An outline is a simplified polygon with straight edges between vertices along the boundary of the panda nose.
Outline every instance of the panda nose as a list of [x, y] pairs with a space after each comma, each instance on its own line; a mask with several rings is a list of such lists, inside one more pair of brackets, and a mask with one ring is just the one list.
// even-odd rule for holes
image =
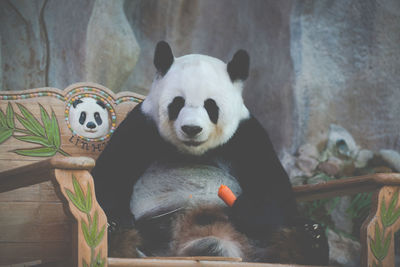
[[96, 124], [92, 122], [88, 122], [86, 126], [88, 127], [86, 128], [92, 129], [96, 128]]
[[198, 134], [202, 131], [202, 128], [199, 126], [187, 125], [185, 125], [181, 127], [182, 130], [187, 136], [192, 137], [196, 136]]

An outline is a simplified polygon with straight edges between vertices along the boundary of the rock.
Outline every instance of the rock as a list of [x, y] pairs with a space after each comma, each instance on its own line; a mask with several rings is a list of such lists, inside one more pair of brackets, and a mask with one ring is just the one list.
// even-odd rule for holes
[[335, 157], [330, 157], [327, 161], [323, 162], [322, 162], [318, 165], [318, 169], [323, 172], [330, 176], [338, 176], [341, 171], [342, 171], [343, 167], [343, 161]]
[[298, 152], [299, 156], [305, 156], [310, 157], [316, 159], [318, 159], [320, 155], [319, 156], [319, 152], [316, 147], [316, 146], [308, 143], [303, 145], [298, 149]]
[[354, 163], [356, 168], [365, 168], [370, 160], [374, 157], [374, 153], [372, 151], [365, 149], [361, 149], [357, 155], [357, 156]]
[[329, 229], [325, 232], [327, 232], [327, 236], [329, 245], [329, 257], [330, 261], [329, 264], [333, 266], [337, 266], [356, 267], [360, 266], [361, 247], [360, 243], [350, 239], [342, 236]]
[[326, 150], [337, 157], [346, 158], [351, 158], [356, 156], [359, 149], [354, 139], [350, 133], [345, 129], [339, 125], [331, 124], [330, 127], [330, 131], [328, 137], [327, 147]]
[[386, 163], [393, 169], [398, 172], [400, 172], [400, 153], [394, 150], [390, 150], [384, 149], [379, 151], [379, 154]]
[[[350, 196], [344, 196], [339, 198], [338, 202], [331, 212], [330, 214], [331, 216], [331, 220], [332, 220], [334, 224], [336, 229], [338, 229], [347, 233], [352, 233], [353, 229], [353, 222], [351, 218], [348, 215], [347, 211], [350, 206], [352, 201], [352, 197]], [[326, 208], [328, 209], [332, 209], [332, 207], [327, 206]]]
[[99, 83], [115, 91], [119, 91], [133, 71], [139, 56], [140, 49], [132, 30], [126, 18], [123, 8], [124, 4], [123, 0], [110, 1], [104, 0], [97, 0], [94, 5], [88, 25], [86, 39], [85, 60], [86, 80]]
[[314, 171], [318, 165], [319, 163], [317, 159], [308, 156], [302, 155], [297, 158], [296, 164], [299, 168], [299, 169], [303, 171], [307, 177], [311, 177], [312, 176]]

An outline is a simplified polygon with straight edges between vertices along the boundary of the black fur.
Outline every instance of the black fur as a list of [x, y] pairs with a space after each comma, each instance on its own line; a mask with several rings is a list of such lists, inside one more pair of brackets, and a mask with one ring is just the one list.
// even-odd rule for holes
[[204, 107], [206, 110], [211, 121], [215, 124], [217, 123], [219, 115], [219, 109], [216, 103], [213, 99], [207, 99], [204, 103]]
[[250, 59], [248, 53], [244, 50], [240, 50], [235, 53], [235, 54], [232, 59], [227, 65], [227, 70], [231, 80], [233, 82], [237, 80], [241, 80], [243, 81], [247, 79], [249, 74], [249, 67]]
[[183, 97], [175, 97], [172, 102], [168, 105], [168, 111], [169, 119], [172, 121], [176, 120], [179, 114], [180, 110], [184, 107], [185, 101]]
[[154, 64], [158, 72], [161, 76], [164, 76], [168, 71], [174, 61], [174, 57], [171, 49], [168, 43], [164, 41], [160, 41], [157, 45], [155, 50], [154, 59]]

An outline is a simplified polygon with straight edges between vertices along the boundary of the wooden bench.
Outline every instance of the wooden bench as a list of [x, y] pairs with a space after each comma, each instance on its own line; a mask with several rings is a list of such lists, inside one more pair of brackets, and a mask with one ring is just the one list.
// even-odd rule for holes
[[[96, 200], [93, 182], [90, 172], [97, 158], [115, 129], [133, 107], [145, 98], [129, 91], [116, 94], [100, 85], [92, 83], [76, 83], [63, 90], [52, 88], [44, 88], [21, 91], [2, 91], [0, 95], [0, 265], [25, 266], [32, 266], [40, 264], [44, 266], [295, 266], [291, 265], [257, 264], [240, 262], [240, 259], [231, 259], [210, 257], [119, 259], [107, 258], [107, 218]], [[329, 182], [322, 184], [293, 187], [299, 202], [361, 192], [375, 191], [370, 217], [365, 221], [361, 230], [362, 256], [362, 266], [394, 266], [394, 235], [400, 226], [400, 206], [398, 193], [400, 188], [400, 174], [379, 174]], [[93, 98], [102, 102], [109, 115], [109, 128], [106, 134], [96, 137], [80, 136], [70, 121], [70, 113], [75, 100], [88, 97]]]

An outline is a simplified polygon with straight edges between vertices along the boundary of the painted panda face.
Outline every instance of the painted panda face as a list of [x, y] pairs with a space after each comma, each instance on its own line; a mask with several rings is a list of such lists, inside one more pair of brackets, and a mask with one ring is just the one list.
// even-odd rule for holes
[[74, 101], [70, 109], [69, 116], [69, 120], [72, 128], [78, 135], [89, 138], [96, 138], [104, 136], [108, 133], [109, 129], [109, 117], [108, 112], [105, 105], [102, 101], [94, 99], [95, 98], [86, 97]]
[[142, 107], [143, 112], [151, 116], [157, 124], [159, 132], [163, 138], [176, 146], [180, 151], [191, 154], [200, 155], [211, 149], [223, 144], [229, 140], [236, 130], [241, 120], [249, 117], [249, 113], [243, 102], [242, 93], [242, 79], [233, 79], [228, 71], [229, 66], [218, 59], [202, 55], [189, 55], [178, 58], [173, 58], [173, 63], [164, 74], [157, 65], [155, 57], [155, 63], [158, 70], [158, 77], [154, 80], [151, 90]]

